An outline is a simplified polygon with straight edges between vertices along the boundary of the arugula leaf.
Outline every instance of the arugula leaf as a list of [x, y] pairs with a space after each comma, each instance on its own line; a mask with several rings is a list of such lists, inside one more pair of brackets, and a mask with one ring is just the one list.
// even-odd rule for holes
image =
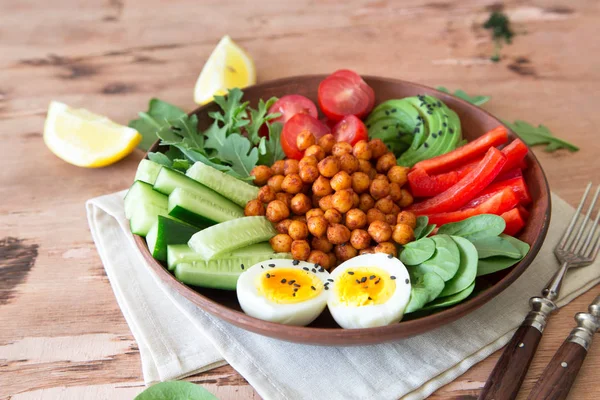
[[438, 86], [436, 89], [443, 92], [451, 94], [468, 102], [475, 105], [480, 106], [489, 101], [492, 98], [489, 96], [478, 95], [472, 96], [468, 95], [466, 92], [460, 89], [456, 90], [452, 93], [446, 88], [442, 86]]
[[214, 395], [200, 385], [197, 385], [190, 382], [182, 381], [166, 381], [151, 386], [136, 396], [134, 400], [187, 400], [219, 400]]
[[249, 102], [242, 103], [243, 92], [238, 88], [234, 88], [229, 91], [227, 96], [214, 96], [214, 102], [220, 106], [222, 110], [209, 113], [209, 116], [213, 118], [216, 121], [222, 122], [228, 133], [240, 133], [242, 127], [248, 125], [249, 121], [247, 118], [246, 108]]
[[171, 167], [173, 163], [171, 159], [166, 155], [163, 153], [154, 152], [150, 152], [149, 154], [148, 152], [148, 159], [156, 163], [164, 166]]
[[268, 121], [278, 117], [282, 114], [279, 113], [267, 114], [269, 108], [277, 101], [277, 97], [272, 97], [265, 102], [261, 99], [259, 100], [258, 107], [256, 110], [249, 108], [250, 117], [249, 119], [249, 123], [246, 127], [247, 134], [253, 144], [258, 144], [261, 140], [259, 133], [260, 128]]
[[273, 164], [277, 161], [285, 158], [285, 154], [281, 145], [281, 133], [283, 128], [283, 124], [278, 122], [267, 124], [269, 131], [269, 139], [262, 137], [259, 143], [258, 148], [259, 153], [258, 164], [263, 165], [267, 165], [269, 166]]
[[494, 41], [495, 47], [494, 53], [490, 59], [495, 62], [500, 61], [500, 51], [503, 41], [510, 45], [514, 34], [510, 26], [510, 22], [507, 15], [499, 11], [495, 11], [490, 14], [488, 20], [483, 24], [483, 28], [492, 30], [492, 37]]
[[206, 138], [205, 147], [215, 150], [221, 159], [231, 165], [231, 169], [242, 177], [250, 177], [250, 173], [258, 161], [258, 149], [253, 147], [249, 139], [236, 133], [227, 134], [227, 126], [219, 127], [216, 120], [205, 133]]
[[188, 170], [192, 165], [192, 164], [189, 160], [185, 159], [174, 159], [172, 164], [172, 168], [183, 171], [184, 172]]
[[531, 146], [546, 144], [545, 152], [551, 152], [563, 148], [567, 149], [572, 152], [579, 151], [578, 147], [562, 139], [555, 137], [547, 127], [541, 124], [536, 127], [522, 120], [517, 120], [513, 123], [509, 123], [508, 121], [503, 121], [503, 123], [516, 133], [524, 142]]
[[168, 124], [167, 120], [177, 118], [186, 115], [186, 113], [178, 107], [155, 98], [150, 100], [147, 112], [140, 112], [138, 119], [131, 120], [128, 125], [132, 128], [137, 130], [142, 136], [142, 140], [138, 147], [148, 150], [157, 139], [157, 132], [166, 125]]

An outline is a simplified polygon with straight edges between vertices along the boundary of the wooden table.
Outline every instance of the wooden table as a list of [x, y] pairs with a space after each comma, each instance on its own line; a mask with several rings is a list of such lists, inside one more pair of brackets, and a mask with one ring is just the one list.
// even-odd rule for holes
[[[503, 48], [500, 63], [488, 61], [493, 49], [489, 33], [480, 27], [495, 2], [480, 0], [451, 1], [404, 0], [263, 1], [259, 2], [205, 1], [112, 0], [101, 2], [4, 0], [0, 4], [0, 130], [2, 167], [0, 179], [0, 399], [128, 399], [144, 389], [137, 346], [118, 307], [91, 238], [85, 217], [84, 200], [129, 187], [142, 152], [138, 150], [117, 164], [96, 171], [68, 165], [50, 153], [42, 141], [43, 121], [51, 98], [93, 110], [124, 124], [147, 105], [153, 95], [192, 110], [192, 89], [202, 65], [221, 36], [227, 33], [246, 48], [255, 59], [260, 81], [307, 73], [325, 73], [344, 67], [366, 74], [387, 76], [494, 96], [486, 109], [509, 120], [520, 118], [547, 125], [557, 134], [582, 146], [577, 154], [560, 151], [550, 154], [536, 148], [553, 190], [574, 205], [586, 181], [598, 178], [600, 146], [597, 105], [600, 101], [600, 43], [597, 39], [600, 4], [596, 0], [504, 1], [517, 33], [513, 45]], [[596, 287], [557, 313], [548, 326], [520, 396], [524, 398], [559, 345], [573, 326], [572, 314], [585, 309], [600, 288]], [[232, 368], [226, 366], [190, 378], [223, 399], [260, 398]], [[498, 357], [497, 353], [433, 395], [432, 399], [475, 399]], [[571, 393], [571, 399], [595, 399], [600, 397], [597, 371], [600, 367], [600, 342], [592, 349]]]

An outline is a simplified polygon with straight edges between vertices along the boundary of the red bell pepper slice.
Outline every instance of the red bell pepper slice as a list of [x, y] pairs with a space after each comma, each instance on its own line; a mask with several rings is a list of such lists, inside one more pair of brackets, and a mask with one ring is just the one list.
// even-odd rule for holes
[[519, 168], [515, 168], [513, 169], [505, 172], [501, 172], [495, 180], [494, 182], [499, 182], [519, 177], [523, 177], [523, 173], [521, 169]]
[[505, 188], [506, 187], [510, 187], [514, 191], [517, 196], [519, 200], [520, 204], [525, 205], [531, 203], [532, 199], [525, 181], [521, 175], [516, 177], [512, 178], [490, 184], [487, 188], [480, 193], [479, 197], [481, 197], [492, 194]]
[[458, 171], [451, 171], [447, 173], [435, 175], [430, 175], [424, 170], [420, 168], [411, 170], [408, 175], [408, 182], [413, 196], [418, 197], [432, 197], [447, 190], [459, 181], [460, 177]]
[[518, 199], [512, 190], [508, 187], [498, 192], [481, 200], [477, 199], [473, 201], [474, 206], [465, 207], [460, 210], [442, 213], [429, 214], [429, 223], [433, 224], [442, 225], [448, 223], [461, 221], [472, 216], [483, 214], [491, 214], [500, 215], [518, 205]]
[[521, 214], [521, 217], [525, 220], [529, 219], [530, 213], [523, 205], [519, 204], [517, 207], [517, 208]]
[[522, 140], [517, 138], [509, 144], [502, 149], [503, 154], [506, 154], [507, 160], [502, 172], [508, 171], [518, 167], [523, 162], [525, 158], [528, 153], [528, 148], [522, 141]]
[[421, 202], [412, 205], [409, 210], [419, 215], [452, 211], [458, 209], [469, 202], [491, 183], [499, 173], [506, 161], [506, 157], [495, 147], [491, 147], [487, 152], [485, 157], [476, 168], [447, 190], [433, 197]]
[[514, 236], [524, 228], [525, 222], [518, 208], [516, 207], [500, 215], [506, 221], [506, 227], [503, 233], [508, 234], [506, 235]]
[[475, 159], [479, 156], [486, 153], [490, 147], [497, 146], [507, 142], [508, 138], [508, 132], [504, 126], [500, 126], [488, 132], [482, 136], [450, 152], [433, 158], [421, 161], [414, 165], [414, 168], [421, 168], [430, 174], [445, 172], [452, 170], [470, 161]]

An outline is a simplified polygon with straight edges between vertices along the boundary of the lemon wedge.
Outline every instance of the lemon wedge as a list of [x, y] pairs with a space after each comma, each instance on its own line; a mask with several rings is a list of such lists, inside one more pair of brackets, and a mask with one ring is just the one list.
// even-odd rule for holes
[[228, 90], [235, 87], [242, 88], [256, 83], [256, 73], [254, 63], [251, 57], [226, 34], [220, 41], [209, 57], [202, 70], [195, 85], [194, 94], [194, 101], [199, 104], [204, 104], [210, 102], [215, 95], [222, 95], [226, 94]]
[[49, 149], [60, 158], [73, 165], [90, 168], [107, 166], [121, 159], [132, 152], [142, 139], [141, 135], [134, 129], [117, 124], [105, 117], [93, 113], [84, 109], [75, 109], [54, 100], [50, 104], [44, 128], [44, 141]]

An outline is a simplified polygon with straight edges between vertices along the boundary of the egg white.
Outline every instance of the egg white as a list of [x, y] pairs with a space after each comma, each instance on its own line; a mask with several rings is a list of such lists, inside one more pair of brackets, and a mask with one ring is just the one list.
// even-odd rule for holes
[[331, 277], [334, 281], [333, 286], [338, 282], [338, 278], [350, 268], [367, 267], [377, 267], [396, 277], [395, 281], [396, 287], [390, 298], [385, 303], [360, 306], [348, 305], [341, 302], [333, 289], [328, 300], [328, 308], [336, 322], [343, 328], [348, 329], [369, 328], [389, 325], [400, 321], [404, 315], [404, 311], [410, 299], [411, 287], [410, 278], [407, 270], [403, 263], [395, 257], [390, 258], [386, 253], [376, 253], [374, 254], [366, 254], [355, 257], [341, 264], [331, 273]]
[[[243, 311], [250, 316], [267, 321], [289, 325], [304, 326], [309, 324], [320, 315], [327, 305], [327, 301], [330, 291], [323, 288], [317, 296], [304, 301], [290, 304], [282, 304], [276, 303], [264, 297], [259, 291], [256, 285], [256, 281], [259, 275], [268, 272], [276, 274], [278, 268], [295, 269], [301, 270], [305, 267], [320, 280], [324, 286], [332, 284], [328, 281], [330, 274], [325, 269], [315, 268], [314, 264], [300, 261], [297, 265], [293, 265], [293, 260], [287, 259], [274, 259], [255, 264], [241, 274], [238, 280], [236, 289], [238, 300]], [[269, 268], [269, 264], [276, 265]]]

